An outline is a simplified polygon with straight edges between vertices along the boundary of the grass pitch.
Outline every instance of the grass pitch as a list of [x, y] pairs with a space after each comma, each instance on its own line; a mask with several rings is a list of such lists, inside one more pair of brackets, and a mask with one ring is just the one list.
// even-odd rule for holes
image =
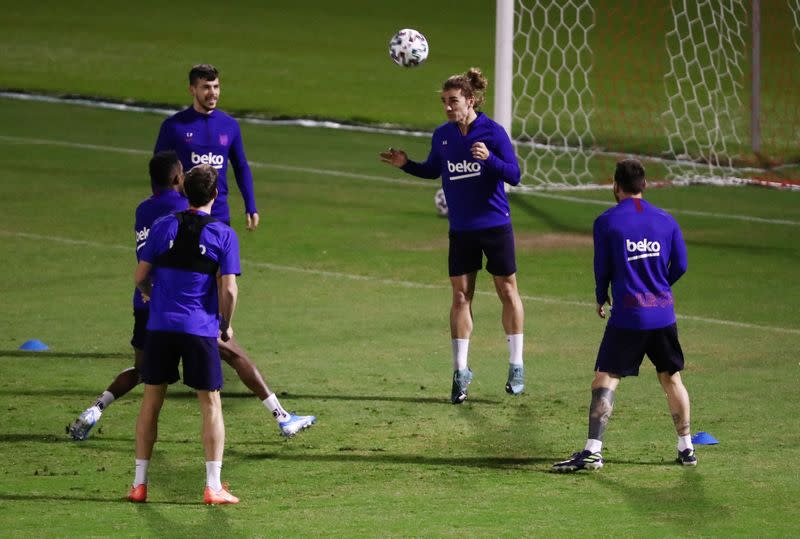
[[[319, 425], [291, 440], [282, 440], [269, 414], [227, 368], [223, 399], [227, 428], [224, 477], [243, 501], [238, 507], [210, 508], [200, 504], [204, 477], [195, 398], [178, 384], [169, 391], [152, 466], [150, 502], [141, 507], [123, 501], [133, 473], [133, 431], [140, 389], [111, 406], [87, 443], [69, 442], [62, 430], [130, 361], [133, 209], [147, 194], [146, 164], [161, 117], [0, 100], [2, 167], [0, 171], [0, 251], [7, 266], [1, 290], [0, 448], [5, 464], [0, 472], [0, 529], [13, 536], [132, 536], [335, 537], [640, 536], [644, 537], [789, 536], [795, 533], [799, 494], [796, 406], [800, 336], [798, 261], [799, 194], [755, 189], [674, 188], [650, 191], [648, 199], [675, 212], [689, 247], [689, 271], [675, 288], [681, 335], [688, 362], [685, 378], [693, 403], [693, 429], [711, 432], [722, 444], [698, 447], [699, 467], [691, 471], [673, 465], [675, 433], [651, 367], [621, 385], [604, 452], [609, 464], [599, 473], [568, 476], [548, 474], [549, 466], [584, 444], [592, 365], [604, 324], [593, 313], [591, 225], [611, 196], [606, 191], [554, 197], [511, 195], [518, 244], [519, 286], [525, 298], [527, 393], [517, 399], [505, 395], [506, 353], [498, 303], [485, 273], [479, 277], [470, 361], [476, 377], [464, 406], [450, 406], [449, 290], [446, 275], [446, 222], [435, 216], [432, 198], [436, 183], [417, 182], [378, 162], [377, 152], [392, 143], [418, 157], [428, 150], [426, 140], [297, 128], [242, 126], [263, 222], [256, 233], [245, 233], [238, 195], [231, 196], [244, 261], [235, 331], [287, 408], [319, 416]], [[28, 338], [39, 338], [52, 347], [48, 353], [21, 353], [15, 349]]]

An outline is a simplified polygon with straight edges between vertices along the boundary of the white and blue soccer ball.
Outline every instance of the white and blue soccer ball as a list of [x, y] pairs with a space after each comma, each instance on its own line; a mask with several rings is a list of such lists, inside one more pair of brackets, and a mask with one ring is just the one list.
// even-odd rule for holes
[[413, 29], [401, 29], [391, 39], [389, 45], [389, 50], [390, 56], [395, 63], [404, 67], [414, 67], [420, 65], [427, 59], [429, 50], [428, 43], [424, 35], [418, 31]]
[[435, 207], [438, 215], [445, 217], [448, 215], [448, 208], [444, 192], [442, 188], [441, 188], [436, 191], [434, 198]]

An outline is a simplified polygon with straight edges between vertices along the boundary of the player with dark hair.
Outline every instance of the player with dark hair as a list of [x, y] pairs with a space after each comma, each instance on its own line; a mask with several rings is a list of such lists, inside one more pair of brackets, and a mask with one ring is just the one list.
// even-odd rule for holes
[[[150, 228], [156, 219], [188, 208], [187, 200], [182, 194], [184, 175], [183, 167], [175, 152], [165, 151], [154, 154], [149, 163], [149, 170], [153, 195], [139, 204], [136, 210], [135, 225], [135, 235], [137, 263], [142, 248], [147, 240]], [[134, 366], [120, 372], [108, 387], [96, 400], [93, 405], [83, 411], [66, 430], [74, 440], [84, 440], [88, 438], [91, 430], [100, 419], [103, 412], [109, 405], [126, 394], [140, 383], [140, 370], [143, 359], [146, 336], [146, 328], [149, 315], [149, 305], [144, 302], [140, 292], [137, 288], [133, 294], [134, 326], [131, 344], [134, 349]]]
[[[256, 208], [253, 190], [253, 178], [244, 151], [240, 129], [237, 120], [217, 109], [220, 92], [219, 71], [211, 64], [200, 64], [192, 67], [189, 73], [189, 91], [193, 99], [192, 105], [165, 120], [161, 127], [155, 147], [155, 152], [167, 149], [175, 151], [187, 169], [200, 164], [209, 164], [219, 172], [219, 195], [212, 208], [212, 216], [230, 226], [230, 213], [227, 200], [228, 188], [226, 173], [230, 161], [246, 208], [246, 229], [255, 230], [259, 223], [259, 215]], [[245, 384], [264, 404], [277, 420], [283, 435], [290, 436], [316, 423], [315, 416], [298, 416], [286, 412], [266, 385], [260, 371], [235, 338], [220, 344], [220, 353], [223, 359], [236, 370], [238, 375]]]
[[[184, 175], [181, 162], [174, 151], [157, 152], [151, 159], [149, 165], [153, 195], [141, 203], [136, 209], [135, 233], [137, 261], [153, 224], [160, 217], [187, 209], [188, 203], [182, 192]], [[143, 358], [149, 312], [149, 305], [143, 301], [140, 291], [136, 289], [133, 296], [134, 318], [134, 328], [131, 343], [134, 349], [134, 366], [121, 372], [101, 395], [67, 427], [68, 434], [76, 441], [86, 440], [108, 406], [126, 394], [141, 382], [140, 369]], [[219, 345], [221, 357], [234, 368], [242, 381], [262, 402], [275, 418], [282, 435], [289, 437], [313, 424], [317, 419], [313, 416], [298, 416], [288, 413], [282, 406], [277, 397], [266, 384], [258, 369], [234, 338]]]
[[212, 216], [225, 223], [231, 222], [227, 200], [228, 192], [227, 172], [229, 161], [233, 168], [238, 186], [243, 198], [246, 212], [246, 228], [253, 231], [259, 224], [259, 216], [254, 198], [253, 177], [244, 151], [242, 138], [238, 122], [232, 117], [216, 108], [220, 94], [219, 72], [213, 65], [200, 64], [191, 68], [189, 75], [189, 90], [193, 100], [192, 105], [168, 118], [162, 124], [155, 147], [154, 153], [164, 150], [175, 150], [187, 171], [198, 164], [209, 164], [219, 172], [219, 196], [212, 209]]
[[[594, 269], [596, 285], [596, 311], [600, 318], [606, 318], [605, 303], [613, 306], [596, 359], [589, 416], [588, 438], [584, 450], [574, 453], [571, 458], [553, 465], [553, 471], [564, 472], [601, 469], [604, 462], [601, 452], [605, 429], [612, 412], [616, 389], [622, 377], [637, 376], [645, 354], [655, 366], [659, 382], [665, 392], [677, 435], [677, 462], [685, 466], [697, 465], [690, 433], [690, 400], [680, 374], [684, 367], [684, 356], [679, 342], [671, 287], [687, 270], [687, 252], [680, 228], [671, 215], [644, 200], [641, 195], [646, 187], [645, 170], [638, 161], [630, 159], [618, 162], [614, 178], [613, 191], [618, 204], [601, 215], [594, 221]], [[611, 285], [611, 299], [607, 293]]]
[[483, 104], [487, 81], [478, 68], [472, 68], [465, 73], [453, 76], [444, 81], [440, 95], [448, 121], [434, 130], [429, 157], [423, 162], [416, 162], [409, 159], [405, 151], [392, 148], [380, 154], [381, 160], [415, 176], [432, 179], [440, 177], [447, 203], [450, 228], [448, 265], [453, 296], [450, 314], [450, 322], [454, 370], [451, 397], [452, 404], [459, 404], [467, 398], [467, 387], [472, 379], [472, 371], [467, 365], [469, 341], [473, 327], [472, 306], [477, 273], [483, 265], [483, 255], [487, 258], [486, 268], [493, 276], [496, 291], [502, 303], [502, 324], [506, 333], [509, 352], [509, 367], [506, 391], [515, 395], [524, 392], [523, 343], [524, 310], [517, 286], [514, 236], [504, 182], [517, 186], [520, 180], [520, 171], [511, 141], [503, 128], [477, 109]]
[[144, 358], [141, 368], [144, 392], [136, 427], [136, 449], [135, 478], [128, 496], [129, 501], [145, 502], [147, 498], [147, 474], [157, 433], [158, 419], [168, 385], [180, 379], [178, 365], [182, 362], [184, 383], [196, 390], [202, 414], [202, 440], [205, 452], [207, 478], [204, 496], [205, 504], [234, 504], [239, 502], [220, 481], [225, 434], [220, 396], [223, 380], [217, 341], [228, 341], [233, 333], [231, 323], [238, 296], [236, 277], [240, 273], [239, 246], [235, 231], [208, 215], [217, 195], [217, 171], [208, 164], [192, 168], [186, 177], [184, 185], [190, 209], [157, 219], [143, 248], [135, 274], [136, 286], [151, 304]]

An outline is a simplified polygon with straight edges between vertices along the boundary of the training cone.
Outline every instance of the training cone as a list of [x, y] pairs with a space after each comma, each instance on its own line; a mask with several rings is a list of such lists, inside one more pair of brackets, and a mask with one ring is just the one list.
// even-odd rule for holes
[[26, 351], [45, 351], [49, 349], [47, 345], [41, 341], [37, 339], [31, 339], [22, 344], [19, 348], [19, 350]]
[[713, 436], [706, 432], [700, 432], [696, 433], [692, 438], [692, 443], [700, 445], [714, 445], [720, 443]]

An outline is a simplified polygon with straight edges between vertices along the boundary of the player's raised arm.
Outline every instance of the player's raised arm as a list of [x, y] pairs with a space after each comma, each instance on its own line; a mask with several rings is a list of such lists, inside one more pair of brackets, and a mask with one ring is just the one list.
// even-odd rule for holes
[[379, 154], [382, 162], [389, 164], [396, 167], [401, 168], [409, 161], [408, 157], [405, 151], [397, 149], [390, 147], [389, 149]]

